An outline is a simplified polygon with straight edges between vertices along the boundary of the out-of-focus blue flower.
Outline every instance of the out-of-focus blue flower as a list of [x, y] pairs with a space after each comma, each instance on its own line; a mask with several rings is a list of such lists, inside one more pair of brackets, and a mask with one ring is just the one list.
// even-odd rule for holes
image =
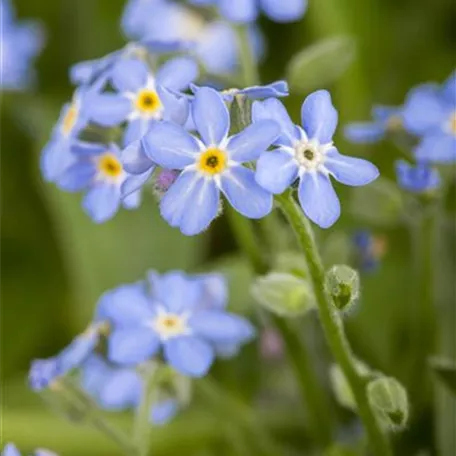
[[[13, 443], [9, 443], [7, 444], [6, 444], [2, 451], [1, 456], [21, 456], [21, 453]], [[33, 454], [33, 456], [57, 456], [57, 454], [48, 450], [42, 449], [37, 449]]]
[[33, 361], [29, 373], [29, 384], [30, 388], [34, 391], [40, 391], [45, 389], [51, 386], [54, 381], [59, 377], [59, 371], [58, 362], [56, 357], [52, 358], [46, 359], [38, 359]]
[[[250, 340], [254, 335], [254, 329], [247, 320], [216, 306], [220, 304], [221, 293], [216, 281], [209, 285], [201, 277], [187, 276], [183, 273], [176, 271], [160, 276], [155, 273], [148, 274], [152, 290], [148, 292], [142, 283], [120, 287], [105, 294], [101, 299], [98, 306], [98, 315], [111, 323], [111, 333], [108, 340], [108, 355], [111, 361], [123, 365], [132, 366], [145, 361], [156, 355], [162, 346], [165, 359], [169, 365], [182, 374], [194, 377], [200, 377], [206, 374], [214, 360], [217, 347], [224, 345], [238, 346]], [[216, 296], [215, 305], [211, 305], [209, 296]]]
[[[228, 24], [220, 20], [208, 21], [202, 14], [183, 5], [169, 2], [148, 0], [150, 1], [131, 2], [127, 6], [123, 23], [124, 31], [130, 38], [139, 39], [145, 42], [153, 41], [168, 42], [179, 42], [191, 44], [190, 54], [195, 56], [204, 66], [209, 73], [216, 74], [232, 73], [238, 67], [239, 59], [239, 52], [235, 30]], [[261, 57], [264, 45], [262, 36], [258, 29], [252, 25], [249, 30], [250, 44], [257, 59]]]
[[0, 88], [3, 90], [22, 90], [28, 86], [33, 80], [34, 73], [31, 67], [34, 60], [43, 48], [44, 42], [44, 33], [42, 28], [37, 22], [25, 21], [20, 23], [16, 22], [10, 1], [8, 0], [0, 0], [0, 7], [1, 32], [0, 41]]
[[402, 108], [378, 105], [373, 107], [372, 112], [373, 122], [364, 122], [354, 123], [347, 125], [344, 132], [347, 139], [354, 143], [374, 143], [383, 139], [387, 133], [403, 129]]
[[[142, 377], [134, 369], [118, 367], [108, 364], [101, 356], [94, 355], [89, 358], [82, 367], [81, 376], [82, 387], [90, 394], [103, 409], [116, 411], [137, 408], [141, 401], [144, 390]], [[151, 422], [157, 425], [162, 425], [167, 423], [176, 415], [180, 408], [177, 399], [165, 395], [159, 394], [158, 401], [151, 407], [150, 416]]]
[[330, 175], [341, 183], [352, 186], [360, 186], [368, 184], [378, 177], [379, 171], [373, 164], [365, 160], [345, 156], [340, 154], [334, 146], [332, 139], [338, 122], [338, 114], [332, 104], [330, 94], [326, 91], [322, 90], [313, 93], [306, 98], [302, 106], [301, 113], [303, 128], [293, 124], [283, 104], [276, 99], [269, 99], [263, 102], [255, 102], [253, 106], [253, 117], [254, 125], [267, 119], [275, 120], [281, 126], [281, 136], [273, 143], [279, 147], [275, 150], [263, 153], [257, 162], [256, 179], [261, 186], [272, 193], [279, 194], [283, 192], [299, 178], [298, 192], [299, 201], [306, 215], [322, 228], [327, 228], [334, 224], [340, 215], [340, 202], [330, 180]]
[[364, 272], [372, 272], [377, 269], [386, 251], [386, 242], [384, 238], [385, 237], [377, 236], [366, 230], [360, 230], [355, 232], [352, 238], [353, 242], [355, 261], [358, 268]]
[[138, 207], [140, 203], [140, 192], [134, 192], [124, 198], [121, 193], [121, 187], [127, 177], [120, 160], [120, 151], [117, 145], [113, 144], [108, 145], [82, 142], [75, 142], [70, 150], [75, 157], [72, 163], [58, 178], [57, 185], [64, 190], [71, 192], [87, 191], [83, 203], [84, 211], [97, 223], [102, 223], [112, 218], [122, 205], [127, 209], [133, 209]]
[[139, 139], [146, 133], [155, 121], [165, 119], [181, 124], [186, 122], [188, 115], [188, 104], [185, 97], [178, 97], [169, 90], [184, 90], [198, 75], [197, 65], [191, 59], [184, 57], [179, 57], [168, 61], [153, 75], [146, 63], [138, 59], [125, 59], [118, 61], [112, 69], [110, 74], [112, 83], [118, 93], [104, 93], [94, 98], [88, 110], [88, 114], [95, 123], [107, 127], [113, 127], [126, 121], [128, 125], [124, 136], [124, 145], [126, 146]]
[[255, 183], [254, 172], [241, 164], [254, 160], [269, 146], [279, 133], [279, 126], [273, 121], [263, 121], [250, 126], [235, 136], [228, 137], [230, 122], [229, 112], [221, 95], [211, 88], [200, 88], [192, 101], [192, 118], [201, 139], [191, 135], [181, 126], [168, 122], [156, 123], [142, 141], [143, 154], [163, 168], [183, 170], [161, 201], [160, 206], [162, 216], [172, 227], [178, 227], [185, 235], [195, 235], [206, 229], [220, 211], [220, 190], [235, 209], [243, 215], [250, 218], [262, 218], [272, 210], [272, 195]]
[[89, 118], [87, 114], [87, 109], [92, 99], [103, 87], [106, 81], [105, 79], [100, 79], [90, 86], [83, 86], [76, 90], [70, 103], [65, 104], [62, 110], [58, 121], [53, 131], [51, 139], [43, 150], [40, 163], [42, 175], [46, 181], [55, 182], [68, 167], [74, 162], [75, 158], [71, 152], [71, 148], [74, 141], [89, 123]]
[[405, 128], [411, 133], [420, 136], [420, 142], [415, 151], [416, 160], [438, 163], [447, 163], [456, 161], [456, 72], [454, 72], [442, 86], [431, 84], [422, 85], [410, 91], [404, 106], [403, 115]]
[[195, 5], [217, 5], [222, 15], [229, 20], [235, 22], [250, 22], [255, 21], [259, 13], [260, 9], [272, 20], [278, 22], [290, 22], [298, 20], [305, 14], [307, 7], [307, 0], [188, 0]]
[[417, 163], [415, 166], [403, 160], [398, 160], [396, 163], [396, 174], [399, 185], [404, 189], [410, 192], [419, 193], [429, 192], [437, 189], [440, 185], [440, 176], [438, 170], [430, 167], [428, 163]]

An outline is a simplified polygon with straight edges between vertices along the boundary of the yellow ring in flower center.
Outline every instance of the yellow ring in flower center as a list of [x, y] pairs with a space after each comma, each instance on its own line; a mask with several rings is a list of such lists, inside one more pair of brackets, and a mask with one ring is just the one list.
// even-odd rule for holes
[[137, 109], [143, 113], [147, 114], [151, 114], [161, 108], [162, 104], [160, 99], [158, 95], [155, 91], [146, 89], [139, 92], [135, 101]]
[[108, 177], [113, 178], [117, 177], [121, 175], [123, 170], [121, 163], [115, 155], [110, 153], [105, 153], [100, 159], [98, 164], [98, 168], [101, 173]]
[[62, 129], [64, 134], [69, 134], [72, 130], [75, 125], [78, 115], [78, 109], [76, 105], [75, 104], [71, 104], [66, 113], [62, 121]]
[[204, 172], [212, 175], [221, 173], [226, 167], [227, 163], [227, 157], [225, 152], [217, 148], [210, 148], [201, 154], [199, 161], [199, 169]]
[[450, 124], [450, 130], [453, 135], [456, 135], [456, 112], [454, 112], [450, 117], [449, 126]]

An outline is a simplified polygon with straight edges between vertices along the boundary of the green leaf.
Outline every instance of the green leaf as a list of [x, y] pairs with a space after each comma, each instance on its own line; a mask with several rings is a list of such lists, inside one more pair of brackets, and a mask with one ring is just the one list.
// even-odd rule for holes
[[433, 358], [430, 363], [433, 370], [440, 382], [444, 385], [456, 396], [456, 362], [448, 359], [442, 358]]
[[344, 73], [354, 60], [356, 56], [356, 45], [352, 38], [344, 36], [326, 39], [301, 51], [292, 58], [288, 65], [286, 73], [289, 84], [292, 91], [303, 93], [307, 93], [318, 88], [326, 87], [335, 81]]

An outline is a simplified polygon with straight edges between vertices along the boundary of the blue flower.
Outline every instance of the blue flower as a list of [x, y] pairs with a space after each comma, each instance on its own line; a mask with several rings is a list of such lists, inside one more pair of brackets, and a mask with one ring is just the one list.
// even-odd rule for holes
[[34, 391], [40, 391], [45, 389], [51, 386], [54, 381], [59, 377], [59, 372], [58, 363], [56, 358], [51, 358], [47, 359], [40, 359], [32, 361], [31, 367], [29, 373], [29, 384], [30, 388]]
[[[140, 39], [146, 42], [150, 40], [165, 42], [185, 42], [189, 44], [189, 53], [204, 65], [206, 71], [212, 74], [221, 74], [232, 73], [237, 69], [239, 62], [239, 50], [234, 29], [228, 24], [220, 20], [209, 21], [200, 13], [183, 5], [161, 1], [130, 2], [127, 6], [124, 17], [123, 27], [126, 34], [131, 38]], [[256, 59], [260, 58], [263, 52], [263, 39], [258, 29], [252, 25], [249, 29], [249, 37]]]
[[33, 61], [43, 48], [44, 42], [44, 34], [41, 26], [36, 22], [28, 21], [20, 23], [16, 22], [10, 1], [6, 0], [0, 0], [0, 12], [1, 28], [0, 45], [1, 49], [0, 58], [0, 88], [4, 90], [22, 90], [29, 86], [33, 79], [33, 70], [30, 68]]
[[416, 165], [412, 165], [403, 160], [398, 160], [396, 163], [396, 174], [399, 185], [404, 189], [410, 192], [419, 193], [430, 192], [440, 187], [440, 176], [438, 170], [430, 167], [427, 163], [417, 163]]
[[306, 98], [302, 106], [301, 113], [303, 128], [293, 124], [283, 104], [276, 99], [270, 99], [263, 102], [255, 102], [253, 106], [253, 124], [269, 119], [275, 120], [281, 126], [281, 136], [274, 142], [279, 148], [271, 152], [266, 152], [261, 155], [257, 163], [256, 180], [263, 188], [278, 195], [283, 192], [299, 178], [298, 193], [299, 201], [306, 215], [322, 228], [327, 228], [334, 224], [340, 215], [340, 202], [330, 180], [330, 175], [341, 183], [352, 186], [360, 186], [368, 184], [379, 176], [378, 169], [368, 161], [341, 155], [335, 147], [332, 140], [338, 121], [338, 114], [332, 104], [330, 94], [322, 90], [313, 93]]
[[[137, 408], [141, 401], [144, 390], [142, 377], [133, 369], [129, 368], [117, 367], [108, 363], [98, 355], [92, 355], [85, 363], [82, 368], [81, 375], [81, 380], [82, 386], [96, 401], [103, 409], [108, 410], [117, 411]], [[158, 399], [151, 408], [150, 415], [150, 421], [157, 425], [162, 425], [168, 422], [176, 415], [180, 408], [178, 401], [160, 390]]]
[[198, 5], [217, 5], [222, 15], [230, 21], [239, 22], [250, 22], [255, 21], [261, 8], [271, 20], [278, 22], [290, 22], [298, 20], [305, 14], [307, 7], [307, 0], [190, 0], [190, 3]]
[[211, 88], [200, 88], [192, 103], [192, 117], [201, 140], [191, 135], [181, 126], [168, 122], [156, 123], [142, 141], [143, 155], [163, 168], [183, 170], [161, 201], [160, 206], [162, 216], [172, 227], [178, 227], [185, 235], [195, 235], [206, 229], [219, 212], [221, 190], [235, 210], [250, 218], [262, 218], [272, 210], [272, 195], [260, 187], [255, 181], [253, 171], [241, 164], [256, 159], [271, 143], [279, 133], [279, 126], [274, 121], [264, 121], [250, 126], [236, 136], [228, 137], [230, 122], [229, 113], [221, 95]]
[[[111, 332], [108, 341], [108, 355], [111, 361], [122, 365], [133, 366], [143, 362], [158, 354], [160, 347], [168, 364], [181, 374], [199, 378], [206, 374], [215, 359], [217, 345], [239, 345], [247, 342], [254, 336], [254, 330], [248, 321], [243, 318], [211, 305], [207, 298], [215, 291], [209, 292], [200, 280], [179, 272], [171, 272], [162, 276], [153, 273], [149, 278], [153, 290], [149, 293], [143, 283], [120, 287], [105, 294], [101, 299], [98, 306], [98, 315], [108, 320], [111, 325]], [[220, 289], [214, 295], [220, 305]]]
[[87, 191], [83, 201], [83, 207], [87, 214], [97, 223], [102, 223], [112, 218], [117, 212], [122, 204], [127, 209], [137, 208], [140, 203], [140, 192], [134, 192], [124, 198], [121, 193], [121, 187], [127, 177], [120, 161], [120, 151], [117, 145], [113, 144], [108, 145], [80, 142], [74, 142], [71, 151], [75, 157], [72, 164], [60, 175], [57, 181], [58, 186], [64, 190], [71, 192]]
[[392, 132], [403, 128], [402, 108], [378, 105], [373, 107], [372, 112], [373, 122], [364, 122], [354, 123], [347, 125], [344, 132], [347, 139], [354, 143], [374, 143], [383, 139], [388, 132]]
[[75, 156], [71, 153], [71, 148], [74, 141], [89, 123], [89, 118], [87, 114], [87, 108], [93, 98], [103, 87], [105, 83], [105, 79], [99, 79], [93, 85], [81, 87], [75, 91], [72, 101], [64, 105], [61, 112], [60, 117], [53, 131], [51, 139], [43, 150], [40, 163], [42, 175], [46, 181], [55, 182], [68, 167], [74, 163]]
[[433, 84], [428, 84], [417, 87], [410, 92], [405, 103], [403, 114], [405, 128], [411, 133], [420, 137], [420, 142], [415, 151], [416, 160], [438, 163], [447, 163], [456, 161], [456, 73], [455, 71], [441, 87]]
[[197, 66], [190, 58], [180, 57], [168, 61], [153, 75], [146, 63], [138, 59], [123, 59], [117, 62], [110, 73], [112, 83], [118, 93], [104, 93], [94, 98], [88, 110], [91, 118], [94, 122], [106, 127], [113, 127], [126, 121], [128, 125], [124, 136], [124, 145], [126, 146], [141, 138], [157, 120], [166, 119], [182, 124], [188, 119], [188, 105], [185, 97], [177, 98], [170, 90], [183, 90], [198, 76]]
[[360, 230], [355, 232], [352, 238], [354, 249], [356, 263], [358, 268], [364, 272], [372, 272], [376, 270], [380, 264], [380, 262], [385, 253], [386, 247], [386, 240], [382, 237], [373, 235], [370, 231], [364, 230]]
[[[2, 451], [1, 456], [21, 456], [20, 452], [14, 444], [10, 443], [7, 443]], [[37, 449], [33, 454], [33, 456], [58, 456], [54, 453], [48, 450], [41, 449]]]

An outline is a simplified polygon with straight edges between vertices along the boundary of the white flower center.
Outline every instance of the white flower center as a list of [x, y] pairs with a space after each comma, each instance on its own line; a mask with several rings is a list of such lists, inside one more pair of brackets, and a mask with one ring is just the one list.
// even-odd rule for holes
[[304, 140], [303, 140], [294, 145], [294, 155], [300, 166], [302, 166], [309, 170], [318, 168], [322, 164], [324, 160], [324, 155], [318, 144]]
[[191, 331], [187, 324], [189, 316], [188, 314], [177, 314], [168, 312], [163, 309], [159, 309], [157, 316], [150, 322], [151, 326], [159, 336], [161, 340], [165, 341], [171, 338], [190, 334]]

